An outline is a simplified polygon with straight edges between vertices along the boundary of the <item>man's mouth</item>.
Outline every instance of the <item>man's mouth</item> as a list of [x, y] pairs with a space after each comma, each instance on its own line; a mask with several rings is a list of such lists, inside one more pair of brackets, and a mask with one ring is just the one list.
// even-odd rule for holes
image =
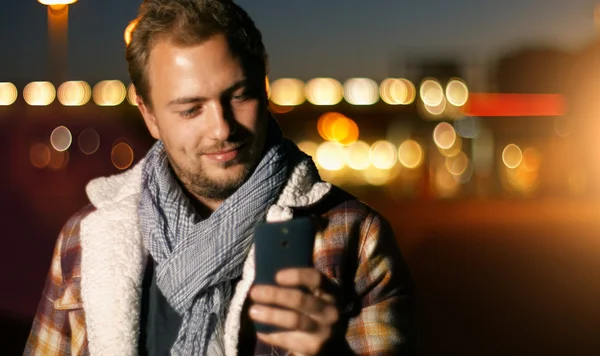
[[205, 153], [204, 156], [213, 161], [221, 163], [225, 163], [234, 160], [239, 154], [244, 145], [245, 144], [240, 144], [240, 145], [233, 147], [223, 149], [219, 151], [209, 153]]

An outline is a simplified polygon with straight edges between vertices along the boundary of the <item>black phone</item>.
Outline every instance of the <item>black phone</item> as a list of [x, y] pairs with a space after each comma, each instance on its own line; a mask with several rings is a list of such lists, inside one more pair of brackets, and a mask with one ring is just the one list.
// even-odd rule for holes
[[[255, 247], [255, 276], [254, 285], [276, 285], [275, 276], [280, 270], [290, 268], [309, 268], [313, 266], [313, 252], [316, 229], [313, 219], [309, 217], [302, 217], [287, 221], [272, 223], [262, 223], [256, 226], [254, 235]], [[270, 333], [282, 330], [274, 326], [254, 322], [256, 331], [264, 333]]]

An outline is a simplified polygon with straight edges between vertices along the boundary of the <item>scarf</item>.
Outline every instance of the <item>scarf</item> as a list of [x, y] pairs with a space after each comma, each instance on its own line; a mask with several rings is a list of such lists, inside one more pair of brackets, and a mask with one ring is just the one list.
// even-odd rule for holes
[[241, 276], [244, 262], [253, 243], [252, 231], [255, 225], [264, 220], [267, 210], [276, 200], [288, 176], [290, 156], [297, 156], [300, 151], [293, 143], [285, 139], [275, 121], [271, 119], [265, 153], [249, 179], [208, 218], [201, 220], [171, 170], [162, 141], [157, 141], [148, 154], [142, 169], [142, 191], [138, 210], [142, 237], [146, 247], [156, 262], [156, 283], [169, 303], [182, 317], [182, 324], [171, 353], [175, 355], [190, 355], [223, 354], [222, 326], [232, 294], [232, 282]]

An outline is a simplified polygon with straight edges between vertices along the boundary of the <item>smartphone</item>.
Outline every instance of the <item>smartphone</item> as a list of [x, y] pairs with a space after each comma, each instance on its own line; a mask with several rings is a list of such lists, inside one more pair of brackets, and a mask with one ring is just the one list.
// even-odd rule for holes
[[[262, 223], [256, 226], [254, 235], [255, 245], [255, 285], [276, 285], [275, 276], [280, 270], [290, 268], [309, 268], [313, 266], [313, 252], [316, 229], [313, 219], [309, 217], [302, 217], [287, 221], [272, 223]], [[256, 331], [264, 333], [271, 333], [283, 330], [273, 326], [254, 322]]]

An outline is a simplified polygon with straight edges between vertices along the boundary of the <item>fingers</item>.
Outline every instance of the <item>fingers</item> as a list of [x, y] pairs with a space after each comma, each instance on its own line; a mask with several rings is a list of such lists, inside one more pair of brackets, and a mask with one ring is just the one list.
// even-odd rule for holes
[[321, 287], [322, 281], [322, 274], [317, 270], [313, 268], [298, 268], [294, 269], [289, 269], [283, 270], [277, 273], [276, 278], [277, 283], [282, 286], [293, 287], [304, 287], [312, 291], [313, 291]]
[[311, 294], [305, 293], [298, 289], [294, 288], [285, 288], [265, 285], [263, 286], [256, 286], [251, 290], [250, 297], [255, 303], [278, 306], [293, 310], [302, 312], [306, 314], [317, 314], [322, 313], [328, 304], [325, 300], [317, 297]]
[[275, 326], [289, 330], [293, 330], [309, 332], [314, 332], [319, 330], [319, 325], [316, 320], [312, 319], [310, 316], [294, 311], [281, 309], [259, 305], [254, 305], [249, 309], [250, 316], [256, 321]]
[[279, 333], [265, 334], [258, 333], [257, 335], [259, 339], [268, 344], [285, 349], [290, 350], [292, 355], [317, 355], [321, 350], [325, 341], [329, 336], [328, 332], [321, 335], [310, 334], [303, 332], [277, 332]]

